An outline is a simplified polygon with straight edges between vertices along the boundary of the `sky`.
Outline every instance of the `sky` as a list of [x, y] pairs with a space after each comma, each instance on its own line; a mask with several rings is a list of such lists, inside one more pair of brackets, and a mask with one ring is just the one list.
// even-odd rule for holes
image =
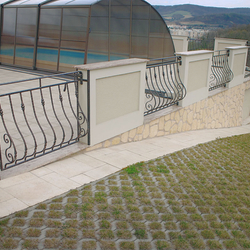
[[205, 6], [218, 7], [236, 8], [239, 7], [249, 7], [250, 9], [250, 0], [146, 0], [152, 5], [170, 5], [189, 4], [193, 4]]

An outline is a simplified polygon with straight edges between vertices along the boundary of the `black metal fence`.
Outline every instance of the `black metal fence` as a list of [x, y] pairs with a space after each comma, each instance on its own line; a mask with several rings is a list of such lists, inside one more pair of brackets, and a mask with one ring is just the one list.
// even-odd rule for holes
[[214, 50], [214, 39], [196, 38], [189, 38], [188, 41], [188, 51], [201, 50]]
[[250, 41], [247, 41], [246, 46], [249, 46], [248, 49], [248, 51], [246, 63], [245, 78], [246, 77], [250, 76], [250, 45]]
[[80, 137], [86, 136], [88, 132], [88, 121], [79, 104], [78, 95], [78, 86], [83, 81], [81, 72], [74, 72], [47, 76], [0, 84], [0, 114], [1, 120], [0, 124], [1, 146], [1, 169], [2, 171], [46, 154], [72, 144], [78, 142]]
[[155, 112], [176, 104], [185, 97], [186, 93], [186, 89], [181, 80], [179, 74], [179, 66], [181, 63], [181, 57], [170, 57], [166, 58], [156, 59], [150, 61], [147, 66], [146, 73], [146, 88], [145, 92], [146, 98], [144, 115], [148, 115]]
[[233, 73], [231, 69], [230, 68], [228, 60], [229, 54], [229, 50], [217, 50], [219, 51], [214, 51], [214, 54], [212, 58], [211, 72], [209, 88], [209, 91], [216, 89], [223, 86], [226, 87], [226, 84], [232, 80], [233, 78]]

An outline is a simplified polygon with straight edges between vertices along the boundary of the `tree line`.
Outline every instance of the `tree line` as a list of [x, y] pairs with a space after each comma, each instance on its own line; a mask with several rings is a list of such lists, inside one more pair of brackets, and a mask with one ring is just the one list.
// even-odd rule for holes
[[249, 47], [250, 45], [250, 24], [246, 24], [248, 25], [239, 25], [229, 28], [212, 30], [207, 33], [206, 33], [201, 37], [198, 39], [190, 39], [188, 46], [189, 51], [193, 50], [197, 50], [206, 49], [213, 50], [214, 48], [214, 39], [215, 37], [226, 38], [239, 39], [248, 40], [249, 42]]

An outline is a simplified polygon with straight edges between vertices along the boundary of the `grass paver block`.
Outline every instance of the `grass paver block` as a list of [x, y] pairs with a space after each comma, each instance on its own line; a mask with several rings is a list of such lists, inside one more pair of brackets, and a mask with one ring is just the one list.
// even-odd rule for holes
[[81, 249], [90, 250], [94, 249], [121, 250], [146, 249], [250, 249], [250, 192], [249, 188], [250, 178], [250, 134], [242, 135], [219, 139], [145, 162], [136, 163], [110, 176], [68, 192], [52, 199], [15, 213], [0, 220], [0, 249]]

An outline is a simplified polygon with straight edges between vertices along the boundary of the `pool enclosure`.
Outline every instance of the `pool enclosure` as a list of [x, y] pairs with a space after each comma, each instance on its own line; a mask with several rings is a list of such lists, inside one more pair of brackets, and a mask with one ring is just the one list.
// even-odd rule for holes
[[90, 0], [57, 0], [53, 1], [31, 0], [21, 0], [5, 2], [1, 0], [1, 38], [0, 61], [3, 64], [39, 69], [64, 72], [72, 70], [72, 66], [82, 64], [121, 59], [132, 58], [160, 58], [174, 55], [174, 45], [168, 28], [161, 16], [150, 4], [142, 0], [102, 0], [98, 1]]

